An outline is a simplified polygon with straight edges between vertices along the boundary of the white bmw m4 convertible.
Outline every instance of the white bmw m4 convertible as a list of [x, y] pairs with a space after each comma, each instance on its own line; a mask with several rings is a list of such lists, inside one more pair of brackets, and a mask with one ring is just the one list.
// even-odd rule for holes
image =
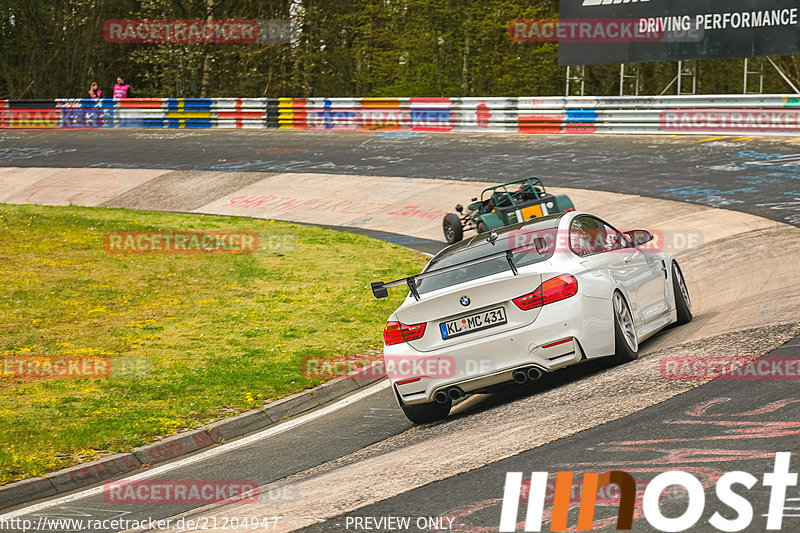
[[390, 287], [405, 286], [409, 293], [402, 305], [390, 316], [384, 330], [384, 363], [400, 406], [411, 422], [426, 423], [447, 417], [453, 402], [468, 394], [487, 392], [493, 387], [507, 383], [522, 383], [585, 360], [612, 356], [619, 364], [636, 359], [640, 343], [671, 324], [681, 324], [692, 320], [691, 300], [680, 268], [672, 255], [659, 250], [658, 240], [648, 230], [619, 231], [604, 221], [585, 212], [570, 212], [536, 219], [479, 235], [448, 247], [432, 258], [421, 274], [395, 281], [371, 283], [376, 298], [386, 297]]

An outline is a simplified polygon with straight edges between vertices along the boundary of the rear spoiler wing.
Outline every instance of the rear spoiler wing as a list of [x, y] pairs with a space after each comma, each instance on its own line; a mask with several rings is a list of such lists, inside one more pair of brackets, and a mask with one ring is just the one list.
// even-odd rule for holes
[[399, 286], [407, 285], [411, 293], [418, 302], [420, 299], [420, 295], [417, 289], [416, 282], [420, 280], [459, 269], [489, 261], [501, 257], [505, 257], [514, 276], [518, 275], [517, 268], [513, 261], [513, 253], [511, 249], [506, 251], [494, 253], [477, 259], [422, 273], [417, 275], [386, 283], [382, 282], [371, 282], [371, 288], [375, 298], [380, 299], [388, 297], [388, 289]]

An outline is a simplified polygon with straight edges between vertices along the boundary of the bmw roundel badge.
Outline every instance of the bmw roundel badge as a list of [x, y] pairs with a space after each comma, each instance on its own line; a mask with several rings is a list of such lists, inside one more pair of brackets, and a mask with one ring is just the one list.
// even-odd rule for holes
[[471, 302], [469, 298], [466, 296], [462, 296], [460, 300], [461, 305], [465, 307], [469, 306]]

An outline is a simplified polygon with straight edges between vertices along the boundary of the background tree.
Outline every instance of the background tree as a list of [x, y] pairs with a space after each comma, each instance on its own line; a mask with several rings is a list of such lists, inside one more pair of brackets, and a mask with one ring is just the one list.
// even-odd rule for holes
[[[556, 18], [559, 8], [557, 0], [257, 0], [0, 0], [0, 98], [43, 98], [84, 96], [91, 82], [97, 81], [107, 97], [118, 75], [132, 85], [134, 95], [155, 97], [404, 96], [533, 96], [564, 95], [565, 69], [557, 66], [556, 43], [520, 43], [508, 38], [508, 22], [517, 18]], [[296, 32], [291, 42], [232, 44], [126, 44], [105, 42], [102, 25], [109, 19], [147, 19], [230, 19], [291, 20]], [[742, 93], [742, 59], [697, 61], [699, 93]], [[587, 67], [586, 95], [619, 95], [619, 64]], [[659, 94], [677, 74], [676, 62], [641, 64], [641, 94]], [[796, 83], [800, 83], [800, 55], [774, 59]], [[764, 91], [775, 93], [788, 92], [788, 85], [767, 65]]]

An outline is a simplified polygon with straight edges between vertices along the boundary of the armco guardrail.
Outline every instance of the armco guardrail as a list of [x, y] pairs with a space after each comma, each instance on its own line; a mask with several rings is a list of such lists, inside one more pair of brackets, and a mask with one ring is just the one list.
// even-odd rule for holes
[[191, 99], [173, 98], [17, 100], [0, 101], [0, 128], [86, 129], [120, 127], [145, 128], [256, 128], [332, 130], [368, 130], [498, 132], [512, 133], [707, 134], [750, 134], [795, 135], [800, 133], [800, 95], [720, 95], [710, 96], [625, 97], [455, 98], [236, 98]]

